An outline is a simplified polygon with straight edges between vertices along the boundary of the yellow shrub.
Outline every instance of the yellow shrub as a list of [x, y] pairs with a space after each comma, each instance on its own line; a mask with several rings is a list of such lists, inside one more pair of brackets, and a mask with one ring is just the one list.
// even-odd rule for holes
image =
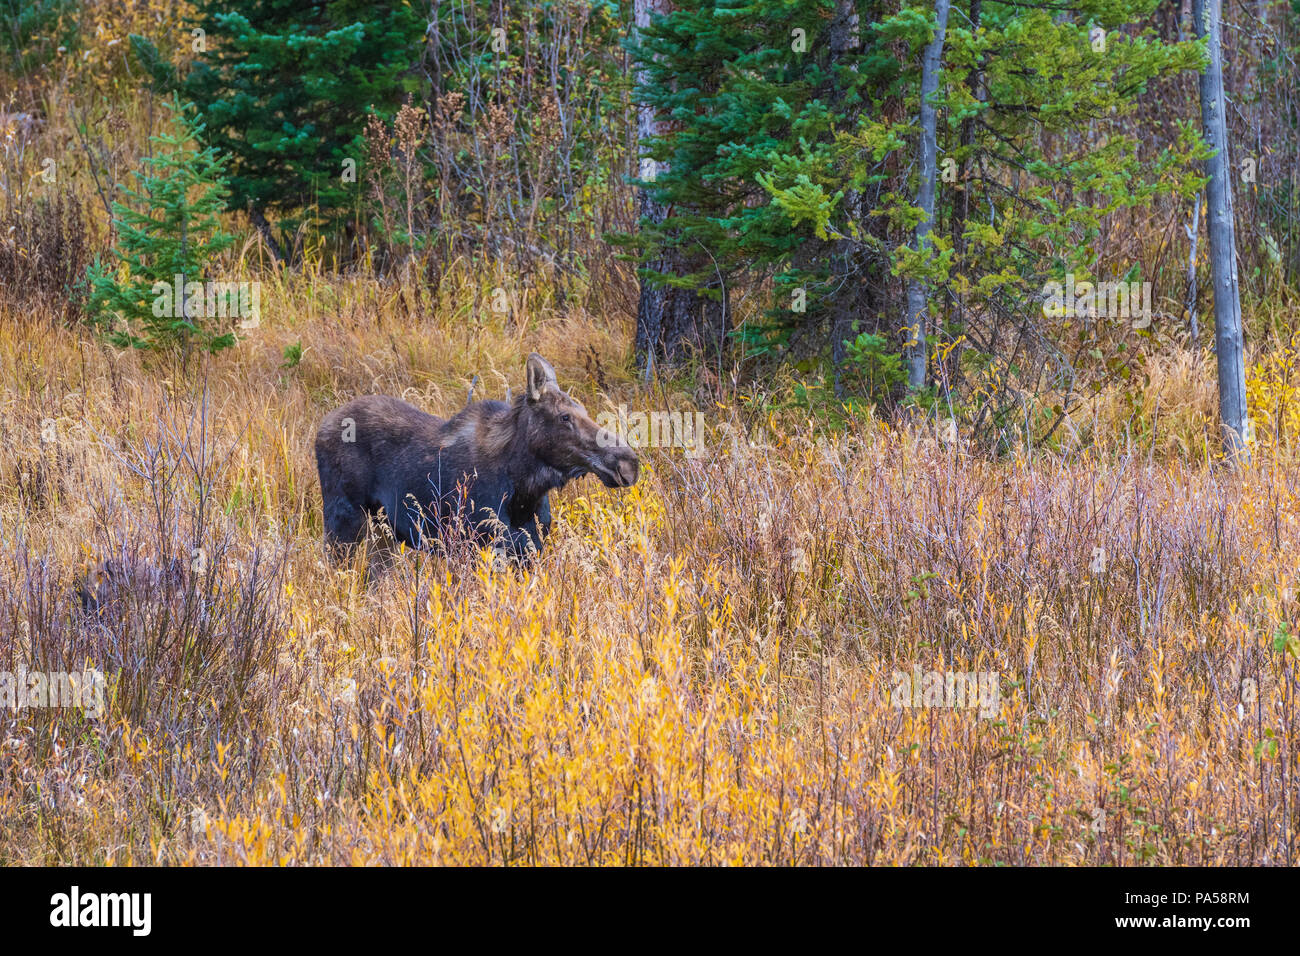
[[1300, 353], [1297, 337], [1293, 337], [1289, 343], [1268, 353], [1262, 360], [1247, 367], [1246, 384], [1249, 411], [1255, 443], [1258, 448], [1272, 452], [1291, 454], [1300, 435], [1300, 370], [1297, 366]]

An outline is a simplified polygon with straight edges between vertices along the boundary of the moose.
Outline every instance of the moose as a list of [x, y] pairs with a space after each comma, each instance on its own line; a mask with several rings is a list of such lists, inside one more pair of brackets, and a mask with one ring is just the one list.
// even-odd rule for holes
[[470, 403], [447, 421], [391, 396], [373, 395], [356, 398], [326, 416], [314, 443], [322, 494], [326, 544], [335, 556], [345, 554], [361, 539], [369, 518], [381, 514], [396, 539], [413, 548], [431, 547], [457, 525], [523, 563], [540, 554], [551, 525], [549, 493], [590, 472], [610, 488], [631, 486], [638, 480], [639, 456], [619, 437], [595, 424], [580, 403], [559, 388], [553, 367], [536, 352], [526, 362], [526, 389], [511, 402], [488, 400]]

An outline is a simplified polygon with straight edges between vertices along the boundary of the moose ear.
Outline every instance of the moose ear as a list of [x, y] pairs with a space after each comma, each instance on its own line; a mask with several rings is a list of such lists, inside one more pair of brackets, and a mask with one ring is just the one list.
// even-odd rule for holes
[[546, 388], [551, 387], [558, 389], [558, 385], [554, 369], [547, 361], [534, 351], [528, 358], [526, 368], [527, 396], [530, 402], [537, 402]]

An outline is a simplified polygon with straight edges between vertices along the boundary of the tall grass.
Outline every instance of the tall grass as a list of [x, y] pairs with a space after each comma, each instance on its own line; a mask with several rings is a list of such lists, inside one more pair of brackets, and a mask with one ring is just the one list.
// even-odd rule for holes
[[[6, 862], [217, 863], [1293, 863], [1297, 825], [1294, 770], [1296, 463], [1265, 453], [1242, 474], [1182, 451], [1170, 433], [1210, 427], [1202, 409], [1177, 406], [1177, 376], [1200, 377], [1197, 361], [1169, 365], [1168, 406], [1134, 430], [1130, 404], [1100, 402], [1078, 444], [995, 460], [922, 429], [901, 431], [867, 418], [830, 430], [792, 410], [733, 397], [705, 407], [711, 438], [706, 455], [646, 448], [643, 481], [627, 492], [582, 481], [556, 496], [554, 545], [530, 572], [494, 568], [488, 556], [391, 555], [384, 570], [325, 562], [311, 440], [321, 415], [353, 393], [390, 391], [444, 414], [459, 407], [475, 374], [477, 397], [501, 397], [535, 347], [590, 406], [660, 407], [662, 396], [640, 392], [627, 374], [627, 340], [577, 305], [502, 316], [489, 311], [467, 332], [460, 310], [485, 280], [468, 267], [449, 276], [424, 314], [402, 313], [399, 288], [361, 278], [267, 273], [262, 325], [231, 354], [184, 374], [162, 357], [115, 353], [58, 325], [0, 319], [0, 669], [100, 667], [109, 684], [107, 715], [36, 709], [0, 713], [0, 858]], [[898, 704], [896, 682], [912, 670], [996, 674], [997, 711]], [[108, 597], [85, 609], [85, 567], [113, 561]], [[283, 347], [300, 341], [302, 361], [285, 368]]]

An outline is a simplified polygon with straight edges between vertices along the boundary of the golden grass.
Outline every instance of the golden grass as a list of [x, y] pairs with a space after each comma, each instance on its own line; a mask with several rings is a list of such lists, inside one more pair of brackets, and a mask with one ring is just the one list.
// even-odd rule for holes
[[[788, 412], [756, 421], [729, 401], [704, 409], [713, 439], [704, 457], [648, 448], [642, 483], [623, 493], [583, 480], [557, 496], [552, 546], [532, 572], [497, 570], [486, 557], [393, 556], [383, 573], [325, 562], [312, 445], [316, 423], [333, 404], [359, 392], [388, 391], [444, 413], [458, 408], [475, 373], [480, 397], [500, 397], [536, 348], [589, 406], [663, 407], [631, 382], [624, 322], [558, 305], [540, 285], [510, 318], [472, 305], [485, 289], [510, 281], [460, 263], [423, 308], [395, 286], [313, 273], [264, 276], [262, 325], [233, 352], [181, 368], [163, 357], [113, 353], [80, 333], [0, 314], [0, 669], [101, 667], [109, 682], [108, 714], [97, 722], [68, 710], [0, 711], [0, 863], [602, 863], [1039, 864], [1292, 862], [1297, 822], [1294, 776], [1296, 465], [1264, 454], [1243, 474], [1226, 473], [1183, 440], [1206, 427], [1205, 396], [1174, 398], [1207, 372], [1202, 359], [1168, 358], [1143, 443], [1123, 440], [1131, 404], [1093, 411], [1089, 451], [1000, 462], [869, 420], [829, 433]], [[897, 673], [995, 673], [996, 709], [895, 704]], [[113, 616], [88, 619], [75, 607], [78, 568], [107, 555], [156, 574], [132, 585]], [[300, 365], [282, 369], [285, 345], [303, 344]], [[192, 571], [192, 549], [204, 548], [207, 567]]]

